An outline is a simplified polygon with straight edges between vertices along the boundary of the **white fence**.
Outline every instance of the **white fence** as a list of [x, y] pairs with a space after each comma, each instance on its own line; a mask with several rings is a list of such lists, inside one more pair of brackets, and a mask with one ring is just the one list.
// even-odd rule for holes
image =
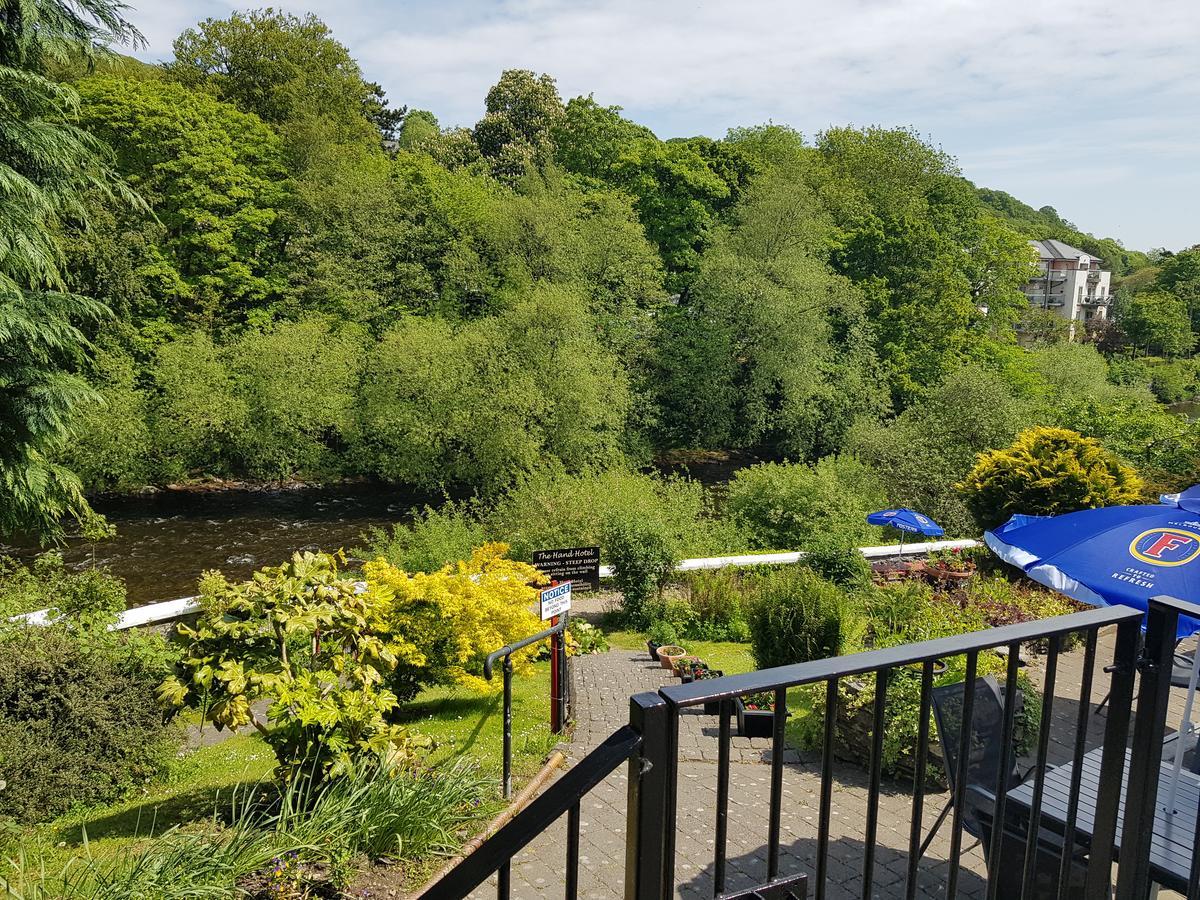
[[[150, 604], [125, 610], [110, 628], [118, 630], [168, 623], [198, 612], [199, 600], [194, 596]], [[676, 570], [682, 572], [715, 569], [731, 566], [746, 566], [770, 564], [793, 564], [802, 560], [805, 554], [801, 551], [689, 559], [681, 561]], [[898, 556], [913, 557], [950, 549], [965, 549], [981, 546], [980, 542], [972, 539], [959, 539], [897, 545], [889, 545], [858, 548], [866, 559], [875, 560]], [[14, 621], [23, 619], [31, 624], [47, 624], [53, 620], [53, 610], [44, 609], [14, 617]], [[616, 574], [613, 566], [605, 565], [600, 567], [600, 576], [606, 578]]]

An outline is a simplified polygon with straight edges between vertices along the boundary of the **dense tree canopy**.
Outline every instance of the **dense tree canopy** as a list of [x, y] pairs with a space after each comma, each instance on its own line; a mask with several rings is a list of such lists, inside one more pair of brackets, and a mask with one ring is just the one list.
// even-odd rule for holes
[[[1079, 231], [1056, 213], [968, 183], [950, 156], [909, 129], [833, 127], [810, 139], [778, 123], [734, 128], [724, 137], [661, 138], [590, 95], [563, 100], [552, 76], [516, 68], [500, 73], [475, 127], [443, 129], [434, 111], [393, 107], [320, 19], [267, 9], [205, 20], [178, 37], [173, 62], [157, 67], [123, 59], [92, 68], [80, 61], [99, 43], [136, 37], [113, 3], [22, 0], [23, 28], [0, 28], [0, 416], [0, 528], [52, 525], [64, 511], [85, 515], [82, 490], [123, 490], [211, 475], [266, 479], [370, 476], [431, 490], [498, 495], [547, 467], [567, 476], [644, 465], [667, 451], [731, 452], [813, 465], [833, 456], [894, 502], [919, 506], [957, 531], [972, 527], [964, 497], [954, 490], [982, 452], [1004, 447], [1027, 426], [1071, 427], [1139, 469], [1154, 487], [1175, 487], [1200, 471], [1197, 430], [1155, 402], [1192, 397], [1200, 378], [1188, 356], [1200, 331], [1200, 250], [1147, 256]], [[1059, 237], [1103, 258], [1123, 280], [1107, 326], [1087, 332], [1107, 355], [1071, 342], [1062, 321], [1031, 312], [1020, 288], [1034, 269], [1028, 238]]]

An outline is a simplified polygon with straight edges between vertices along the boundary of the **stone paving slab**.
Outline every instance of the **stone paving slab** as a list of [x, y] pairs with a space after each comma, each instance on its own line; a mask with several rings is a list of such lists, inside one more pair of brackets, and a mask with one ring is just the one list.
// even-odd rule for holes
[[[717, 717], [689, 713], [681, 716], [676, 848], [676, 897], [684, 898], [712, 897], [717, 770], [716, 759]], [[571, 660], [576, 726], [566, 754], [572, 765], [627, 721], [630, 694], [658, 689], [672, 680], [669, 672], [650, 662], [646, 653], [616, 650]], [[749, 887], [764, 882], [769, 800], [769, 740], [735, 737], [732, 744], [726, 890]], [[580, 897], [617, 900], [624, 892], [627, 771], [623, 765], [586, 796], [581, 803]], [[835, 765], [827, 890], [829, 900], [860, 898], [868, 795], [867, 775], [860, 766]], [[785, 763], [782, 814], [781, 874], [815, 871], [821, 766], [815, 755], [791, 751]], [[904, 896], [912, 799], [910, 785], [885, 781], [879, 799], [879, 819], [872, 896], [891, 899]], [[562, 897], [566, 847], [565, 817], [516, 856], [512, 870], [512, 896], [523, 898]], [[1071, 759], [1084, 655], [1080, 648], [1059, 658], [1049, 763], [1055, 765]], [[944, 825], [920, 863], [920, 896], [945, 898], [951, 828]], [[964, 898], [983, 898], [986, 886], [983, 855], [969, 835], [964, 835], [958, 895]], [[1112, 631], [1101, 637], [1091, 701], [1095, 706], [1108, 691], [1108, 679], [1100, 668], [1112, 659]], [[945, 792], [927, 793], [923, 816], [926, 834], [948, 798]], [[1092, 715], [1088, 727], [1088, 748], [1101, 743], [1105, 717]], [[1026, 670], [1035, 684], [1041, 685], [1042, 661], [1035, 659]], [[1177, 722], [1182, 709], [1182, 691], [1173, 692], [1171, 714]], [[471, 896], [495, 897], [494, 880]]]

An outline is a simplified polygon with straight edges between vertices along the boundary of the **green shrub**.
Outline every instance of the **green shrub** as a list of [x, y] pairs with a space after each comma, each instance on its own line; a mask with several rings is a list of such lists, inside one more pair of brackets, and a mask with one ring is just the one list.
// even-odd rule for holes
[[713, 516], [709, 495], [702, 485], [679, 478], [666, 478], [615, 469], [573, 474], [545, 467], [527, 476], [499, 499], [493, 509], [483, 515], [491, 537], [509, 543], [514, 558], [529, 561], [534, 550], [560, 547], [600, 545], [608, 563], [608, 548], [604, 546], [604, 532], [612, 522], [640, 522], [665, 536], [676, 546], [681, 557], [736, 550], [729, 528]]
[[602, 534], [602, 545], [606, 551], [609, 562], [616, 567], [614, 581], [623, 598], [622, 604], [629, 623], [635, 627], [644, 627], [646, 620], [646, 607], [652, 599], [660, 595], [663, 583], [671, 574], [680, 556], [679, 544], [673, 535], [652, 520], [614, 518], [607, 523]]
[[75, 806], [114, 800], [157, 773], [168, 745], [169, 727], [155, 696], [164, 671], [159, 658], [141, 651], [143, 646], [117, 635], [93, 634], [75, 624], [9, 629], [0, 641], [0, 782], [4, 783], [0, 806], [4, 814], [23, 822], [44, 821]]
[[39, 555], [29, 567], [9, 557], [0, 557], [0, 633], [8, 617], [42, 609], [49, 609], [74, 620], [76, 624], [88, 627], [111, 622], [126, 605], [126, 594], [123, 582], [100, 569], [90, 568], [77, 572], [68, 570], [60, 553], [52, 551]]
[[682, 638], [675, 624], [669, 620], [662, 619], [651, 621], [646, 632], [648, 639], [660, 645], [677, 644]]
[[838, 656], [855, 645], [863, 627], [861, 615], [842, 591], [807, 568], [799, 567], [768, 574], [757, 583], [755, 595], [749, 607], [749, 621], [752, 653], [757, 667], [763, 669]]
[[1066, 429], [1035, 427], [1022, 432], [1010, 447], [981, 454], [975, 466], [958, 487], [981, 529], [997, 527], [1014, 514], [1055, 515], [1076, 510], [1137, 502], [1141, 497], [1142, 483], [1134, 471], [1105, 449], [1099, 441]]
[[871, 587], [857, 594], [855, 598], [867, 619], [869, 635], [873, 641], [877, 636], [908, 636], [921, 627], [925, 610], [932, 601], [933, 589], [927, 584], [913, 579], [896, 583]]
[[872, 570], [870, 564], [856, 546], [845, 544], [829, 537], [815, 539], [805, 552], [804, 563], [823, 578], [841, 587], [856, 588], [869, 584], [871, 580]]
[[745, 641], [749, 639], [749, 629], [746, 619], [745, 607], [748, 594], [751, 589], [740, 574], [730, 569], [721, 569], [688, 573], [683, 580], [689, 591], [689, 604], [694, 614], [694, 626], [685, 636], [692, 639], [716, 641]]
[[[412, 644], [384, 634], [385, 604], [377, 591], [362, 591], [338, 570], [339, 558], [327, 554], [296, 553], [288, 563], [259, 570], [249, 582], [231, 583], [218, 572], [207, 572], [200, 583], [201, 611], [195, 627], [177, 626], [186, 643], [182, 658], [158, 691], [163, 702], [179, 707], [187, 701], [202, 709], [205, 718], [219, 729], [254, 725], [275, 752], [283, 781], [311, 772], [321, 777], [340, 775], [379, 757], [404, 758], [415, 749], [405, 730], [386, 719], [399, 703], [396, 695], [384, 685], [402, 651], [412, 656]], [[252, 703], [263, 698], [272, 700], [267, 714], [271, 727], [260, 721]]]
[[114, 854], [89, 854], [73, 859], [62, 872], [49, 871], [36, 847], [19, 847], [1, 882], [20, 900], [106, 900], [110, 898], [259, 897], [318, 897], [345, 890], [361, 855], [411, 863], [451, 853], [460, 848], [462, 833], [485, 814], [493, 786], [472, 762], [459, 761], [444, 768], [386, 770], [371, 766], [315, 787], [311, 780], [293, 782], [278, 795], [267, 785], [235, 793], [230, 805], [208, 825], [151, 835]]
[[422, 511], [414, 511], [412, 522], [395, 524], [390, 531], [380, 527], [372, 527], [364, 537], [368, 546], [359, 553], [373, 559], [381, 557], [407, 572], [436, 572], [444, 566], [458, 560], [469, 559], [474, 549], [488, 542], [487, 530], [468, 503], [448, 502], [437, 508], [426, 506]]
[[1031, 405], [1009, 379], [981, 366], [964, 366], [950, 373], [943, 382], [898, 417], [885, 424], [863, 422], [852, 429], [845, 447], [876, 472], [885, 485], [889, 506], [909, 506], [935, 519], [950, 536], [975, 534], [975, 523], [961, 496], [954, 489], [954, 484], [962, 480], [973, 466], [978, 453], [1010, 443], [1023, 426], [1035, 420]]
[[567, 652], [573, 655], [585, 655], [606, 652], [611, 648], [604, 632], [587, 621], [579, 618], [570, 618], [567, 629]]
[[764, 463], [738, 471], [729, 486], [724, 510], [753, 547], [772, 550], [805, 549], [830, 535], [848, 546], [873, 542], [878, 532], [865, 521], [867, 514], [886, 505], [886, 496], [879, 481], [871, 470], [852, 456], [825, 457], [814, 465]]

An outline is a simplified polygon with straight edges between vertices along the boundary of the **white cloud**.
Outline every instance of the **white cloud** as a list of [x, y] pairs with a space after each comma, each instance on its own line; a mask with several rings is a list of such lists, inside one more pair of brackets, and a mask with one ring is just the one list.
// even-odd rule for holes
[[[515, 0], [403, 4], [381, 0], [287, 0], [279, 5], [297, 12], [310, 9], [327, 21], [395, 101], [433, 110], [444, 124], [471, 124], [479, 117], [485, 92], [504, 68], [525, 67], [555, 75], [564, 96], [593, 92], [599, 102], [617, 104], [664, 136], [701, 133], [719, 135], [732, 125], [785, 121], [810, 134], [832, 123], [912, 124], [961, 159], [968, 175], [1004, 188], [1037, 205], [1053, 201], [1028, 192], [1054, 186], [1060, 208], [1094, 206], [1086, 192], [1106, 189], [1127, 231], [1121, 235], [1135, 246], [1200, 240], [1190, 212], [1200, 205], [1189, 163], [1200, 141], [1195, 111], [1200, 94], [1195, 48], [1200, 42], [1200, 5], [1193, 0], [1098, 4], [1091, 0], [832, 0], [713, 2], [606, 0]], [[223, 15], [231, 5], [225, 0], [157, 0], [152, 11], [133, 14], [151, 39], [150, 57], [167, 57], [174, 32], [205, 15]], [[1180, 172], [1183, 191], [1168, 208], [1143, 202], [1141, 179], [1159, 180], [1165, 168]], [[1085, 227], [1107, 232], [1109, 220], [1077, 217]]]

